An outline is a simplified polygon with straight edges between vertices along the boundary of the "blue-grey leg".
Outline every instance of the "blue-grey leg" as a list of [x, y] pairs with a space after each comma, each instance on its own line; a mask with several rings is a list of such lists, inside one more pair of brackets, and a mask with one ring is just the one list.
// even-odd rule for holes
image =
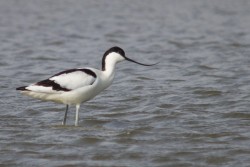
[[69, 105], [66, 105], [66, 109], [64, 117], [62, 124], [63, 125], [67, 124], [66, 123], [67, 115]]
[[76, 113], [75, 122], [75, 126], [78, 126], [79, 118], [79, 114], [80, 104], [79, 104], [77, 105], [76, 106]]

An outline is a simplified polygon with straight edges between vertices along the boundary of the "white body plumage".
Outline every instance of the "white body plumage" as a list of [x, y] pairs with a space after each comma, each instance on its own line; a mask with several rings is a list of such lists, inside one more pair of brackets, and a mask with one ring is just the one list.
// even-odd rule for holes
[[104, 74], [106, 73], [92, 68], [84, 68], [92, 71], [96, 74], [96, 78], [92, 77], [94, 76], [89, 75], [82, 71], [80, 71], [84, 69], [76, 69], [77, 71], [69, 73], [58, 75], [60, 76], [55, 76], [48, 79], [49, 80], [53, 81], [58, 84], [62, 87], [71, 88], [70, 91], [62, 90], [53, 90], [53, 86], [49, 87], [41, 85], [33, 84], [30, 85], [26, 87], [27, 91], [22, 91], [23, 94], [39, 99], [49, 101], [71, 105], [78, 105], [93, 98], [103, 90], [107, 88], [110, 84], [111, 86], [114, 76], [114, 75], [109, 76]]

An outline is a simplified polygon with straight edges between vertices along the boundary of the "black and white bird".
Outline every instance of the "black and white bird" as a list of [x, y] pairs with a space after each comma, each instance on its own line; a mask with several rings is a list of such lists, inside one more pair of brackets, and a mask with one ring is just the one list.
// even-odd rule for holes
[[136, 63], [140, 65], [149, 66], [156, 65], [154, 64], [143, 64], [135, 61], [125, 56], [124, 50], [119, 47], [115, 46], [107, 50], [104, 54], [102, 60], [102, 70], [91, 68], [83, 68], [71, 69], [63, 71], [54, 75], [49, 78], [30, 85], [16, 88], [18, 90], [23, 94], [42, 100], [55, 102], [62, 103], [66, 105], [66, 109], [64, 117], [62, 124], [65, 125], [68, 111], [69, 105], [76, 105], [75, 126], [78, 126], [79, 118], [79, 111], [81, 103], [85, 102], [93, 98], [102, 91], [112, 84], [114, 77], [115, 71], [114, 73], [115, 65], [118, 63], [125, 60]]

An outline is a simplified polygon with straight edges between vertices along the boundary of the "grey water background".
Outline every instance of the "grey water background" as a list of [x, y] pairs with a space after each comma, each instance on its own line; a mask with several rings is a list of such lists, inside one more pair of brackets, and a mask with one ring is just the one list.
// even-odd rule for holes
[[[25, 167], [38, 166], [66, 167], [81, 166], [154, 167], [221, 166], [230, 167], [250, 167], [250, 1], [246, 0], [159, 0], [155, 1], [145, 0], [107, 1], [67, 0], [0, 0], [0, 7], [0, 166], [21, 166]], [[56, 73], [66, 69], [89, 66], [101, 69], [101, 59], [105, 50], [116, 45], [124, 48], [127, 56], [144, 63], [161, 62], [157, 65], [152, 67], [145, 67], [126, 62], [119, 63], [116, 68], [116, 75], [113, 85], [92, 100], [81, 106], [79, 127], [74, 127], [75, 107], [71, 105], [68, 120], [68, 126], [61, 126], [65, 105], [36, 100], [19, 94], [14, 88], [29, 84], [47, 78]]]

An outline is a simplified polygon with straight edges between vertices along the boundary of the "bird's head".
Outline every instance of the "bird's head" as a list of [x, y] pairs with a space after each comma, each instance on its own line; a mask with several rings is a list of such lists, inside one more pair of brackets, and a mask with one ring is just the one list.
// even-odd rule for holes
[[[147, 66], [152, 66], [156, 64], [147, 64], [140, 63], [127, 57], [126, 56], [124, 50], [122, 48], [115, 46], [111, 48], [106, 51], [103, 56], [102, 63], [102, 70], [105, 71], [106, 64], [112, 63], [115, 64], [122, 61], [126, 60], [140, 65]], [[157, 64], [159, 63], [155, 63]]]

